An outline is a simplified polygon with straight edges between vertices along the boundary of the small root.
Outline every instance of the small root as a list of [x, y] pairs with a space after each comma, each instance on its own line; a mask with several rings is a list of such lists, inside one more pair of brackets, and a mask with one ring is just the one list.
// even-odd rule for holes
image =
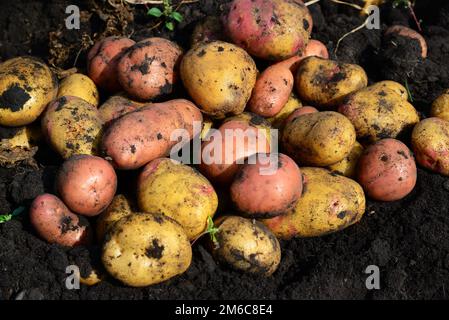
[[[370, 17], [368, 17], [364, 22], [363, 24], [355, 28], [342, 36], [337, 42], [336, 48], [335, 48], [334, 53], [337, 57], [337, 52], [339, 48], [341, 41], [348, 36], [360, 30], [366, 26], [368, 22]], [[335, 0], [330, 0], [333, 1]]]

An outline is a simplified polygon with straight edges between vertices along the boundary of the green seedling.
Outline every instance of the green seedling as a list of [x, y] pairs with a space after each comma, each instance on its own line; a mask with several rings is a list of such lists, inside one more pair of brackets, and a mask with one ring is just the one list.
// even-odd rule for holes
[[9, 221], [13, 218], [21, 214], [25, 209], [26, 208], [22, 206], [15, 209], [9, 214], [0, 215], [0, 223], [3, 223]]
[[165, 19], [165, 26], [168, 30], [173, 31], [175, 27], [175, 22], [182, 22], [183, 18], [182, 14], [176, 11], [171, 3], [171, 0], [163, 0], [163, 8], [162, 10], [156, 7], [153, 7], [148, 10], [147, 15], [152, 16], [158, 18], [164, 17]]
[[407, 91], [408, 97], [411, 103], [412, 101], [413, 103], [413, 97], [409, 88], [408, 81], [406, 78], [405, 83], [405, 87]]
[[215, 227], [212, 217], [208, 216], [207, 221], [207, 226], [205, 231], [200, 234], [197, 238], [192, 241], [191, 245], [192, 245], [200, 238], [204, 235], [208, 233], [210, 237], [216, 249], [217, 248], [219, 247], [219, 243], [217, 238], [216, 236], [217, 232], [218, 234], [219, 228]]

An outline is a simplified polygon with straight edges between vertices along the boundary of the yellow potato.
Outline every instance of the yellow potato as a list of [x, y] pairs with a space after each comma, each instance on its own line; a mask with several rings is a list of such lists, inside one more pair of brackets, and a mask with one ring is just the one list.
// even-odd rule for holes
[[98, 107], [99, 101], [99, 94], [96, 86], [94, 82], [87, 76], [79, 73], [75, 73], [64, 78], [60, 83], [59, 89], [57, 97], [68, 96], [73, 96], [78, 97], [86, 101], [96, 107]]
[[101, 242], [107, 232], [116, 222], [122, 218], [132, 214], [135, 212], [134, 208], [134, 204], [129, 198], [122, 194], [118, 194], [120, 195], [116, 195], [111, 203], [98, 217], [96, 225], [96, 231], [97, 239]]
[[190, 265], [192, 257], [192, 252], [189, 240], [182, 227], [174, 220], [162, 214], [144, 213], [137, 213], [120, 219], [107, 234], [103, 245], [102, 260], [107, 271], [115, 278], [127, 285], [135, 287], [142, 287], [162, 282], [186, 271]]
[[39, 59], [25, 56], [11, 59], [0, 64], [0, 125], [7, 126], [23, 126], [31, 123], [38, 118], [45, 108], [47, 104], [55, 98], [58, 90], [58, 83], [56, 78], [48, 66]]
[[252, 58], [242, 49], [232, 44], [220, 41], [215, 41], [208, 43], [200, 43], [187, 52], [181, 62], [180, 68], [182, 81], [189, 94], [193, 100], [203, 112], [214, 118], [223, 118], [228, 115], [236, 115], [242, 113], [251, 95], [251, 93], [256, 81], [257, 71], [256, 66]]
[[14, 167], [17, 163], [22, 161], [31, 160], [37, 151], [38, 147], [36, 146], [39, 136], [35, 134], [36, 128], [41, 129], [33, 124], [32, 123], [31, 125], [20, 127], [0, 127], [0, 166], [9, 167]]
[[384, 89], [389, 89], [395, 92], [403, 99], [407, 101], [408, 99], [408, 93], [406, 88], [401, 84], [397, 82], [389, 80], [386, 80], [375, 83], [367, 88], [367, 89], [372, 90], [378, 92], [383, 90]]
[[327, 167], [332, 171], [347, 177], [351, 178], [355, 177], [356, 173], [357, 165], [359, 159], [363, 152], [364, 148], [360, 143], [356, 141], [351, 151], [345, 158], [338, 162]]
[[360, 66], [353, 64], [348, 64], [313, 56], [304, 59], [300, 64], [295, 78], [296, 89], [301, 101], [309, 103], [318, 108], [326, 108], [338, 106], [343, 100], [349, 94], [367, 86], [368, 80], [366, 73]]
[[304, 185], [303, 194], [297, 203], [295, 208], [283, 215], [261, 221], [270, 228], [277, 237], [283, 239], [289, 239], [293, 237], [307, 237], [320, 236], [341, 230], [359, 221], [365, 212], [365, 196], [362, 187], [356, 182], [348, 178], [333, 173], [326, 169], [306, 167], [301, 169], [304, 179]]
[[96, 155], [98, 152], [98, 145], [101, 139], [102, 123], [98, 111], [95, 107], [79, 97], [64, 96], [59, 98], [49, 105], [42, 119], [42, 128], [44, 135], [55, 150], [65, 159], [73, 155], [78, 154]]
[[368, 87], [351, 94], [339, 108], [339, 112], [346, 116], [352, 123], [356, 130], [358, 140], [362, 143], [373, 143], [381, 139], [388, 138], [397, 138], [407, 133], [419, 120], [419, 115], [413, 106], [394, 91], [388, 88], [379, 89]]
[[282, 143], [286, 150], [286, 153], [291, 156], [302, 165], [323, 166], [327, 166], [338, 162], [345, 158], [351, 151], [356, 140], [355, 129], [349, 120], [341, 114], [331, 111], [325, 111], [306, 114], [296, 118], [285, 125], [282, 136]]
[[167, 158], [159, 158], [149, 163], [143, 170], [139, 177], [137, 194], [139, 209], [145, 212], [149, 212], [162, 213], [176, 220], [185, 230], [188, 237], [192, 240], [199, 236], [206, 229], [208, 217], [213, 217], [218, 205], [218, 197], [213, 187], [208, 180], [193, 168]]
[[302, 103], [294, 93], [292, 93], [289, 98], [287, 102], [281, 110], [274, 116], [266, 119], [271, 123], [271, 124], [273, 128], [282, 130], [285, 124], [285, 121], [290, 114], [297, 109], [301, 108], [302, 107]]
[[449, 121], [449, 90], [447, 90], [435, 100], [432, 105], [431, 112], [431, 116], [441, 118], [441, 119]]

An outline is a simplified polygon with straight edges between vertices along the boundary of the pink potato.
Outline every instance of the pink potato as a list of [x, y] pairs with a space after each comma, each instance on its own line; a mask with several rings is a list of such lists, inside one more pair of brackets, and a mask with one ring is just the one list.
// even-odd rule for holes
[[401, 199], [410, 193], [416, 184], [417, 172], [416, 165], [412, 153], [407, 146], [398, 140], [392, 139], [383, 139], [368, 147], [359, 159], [357, 171], [358, 180], [367, 194], [367, 195], [376, 200], [385, 201], [393, 201]]
[[111, 202], [115, 194], [117, 186], [117, 177], [113, 167], [108, 162], [100, 157], [88, 155], [75, 155], [65, 161], [59, 171], [56, 182], [56, 188], [61, 198], [70, 209], [76, 213], [88, 216], [94, 216], [100, 214]]
[[248, 51], [250, 54], [263, 59], [279, 61], [300, 54], [304, 51], [309, 39], [312, 28], [312, 18], [306, 6], [301, 2], [290, 0], [234, 0], [230, 5], [229, 11], [224, 18], [224, 25], [228, 35], [233, 42]]
[[394, 34], [396, 34], [400, 36], [408, 38], [413, 41], [413, 40], [418, 41], [421, 48], [421, 55], [424, 60], [427, 56], [427, 53], [428, 49], [426, 41], [423, 36], [414, 30], [405, 26], [399, 25], [393, 25], [395, 26], [390, 26], [385, 32], [386, 36]]
[[130, 47], [135, 44], [135, 41], [124, 37], [118, 37], [114, 36], [112, 37], [108, 37], [97, 42], [95, 44], [90, 50], [87, 55], [88, 67], [88, 76], [100, 87], [110, 92], [117, 92], [121, 89], [117, 76], [117, 65], [124, 52]]
[[257, 80], [248, 104], [249, 111], [253, 112], [264, 117], [271, 117], [277, 114], [287, 102], [293, 89], [294, 79], [293, 75], [289, 68], [286, 68], [282, 63], [274, 64], [263, 71], [259, 76]]
[[134, 98], [141, 100], [148, 100], [172, 93], [174, 84], [178, 81], [178, 68], [183, 52], [177, 44], [166, 39], [154, 37], [143, 40], [128, 49], [121, 59], [117, 67], [119, 81], [125, 91]]
[[269, 160], [271, 155], [264, 155], [267, 160], [260, 160], [260, 154], [250, 156], [247, 164], [243, 165], [237, 173], [231, 186], [231, 197], [236, 208], [246, 216], [250, 218], [270, 218], [284, 213], [295, 205], [302, 193], [302, 176], [299, 168], [291, 158], [283, 154], [271, 154], [272, 160]]
[[39, 235], [49, 243], [56, 243], [65, 246], [73, 246], [86, 244], [90, 242], [91, 236], [89, 222], [83, 217], [77, 215], [70, 211], [62, 201], [56, 196], [49, 194], [42, 194], [35, 198], [30, 207], [30, 219], [31, 223]]
[[278, 64], [288, 68], [294, 75], [298, 68], [301, 61], [306, 58], [311, 56], [315, 56], [320, 57], [324, 59], [329, 59], [329, 54], [327, 48], [323, 43], [317, 40], [310, 39], [304, 51], [301, 55], [296, 55], [280, 62]]
[[203, 142], [202, 147], [201, 163], [199, 167], [201, 172], [214, 183], [225, 185], [229, 185], [232, 181], [239, 168], [239, 162], [243, 163], [246, 158], [256, 153], [270, 153], [270, 138], [267, 131], [242, 120], [234, 119], [236, 120], [230, 120], [222, 124], [216, 132], [217, 136], [211, 136], [208, 141]]
[[285, 123], [285, 124], [293, 121], [297, 118], [302, 115], [307, 114], [318, 112], [320, 111], [315, 108], [310, 106], [304, 106], [300, 108], [299, 108], [294, 111], [286, 118]]
[[102, 149], [105, 154], [112, 159], [113, 164], [118, 168], [127, 170], [136, 169], [143, 166], [152, 160], [169, 155], [172, 147], [177, 144], [178, 140], [172, 138], [172, 134], [176, 134], [175, 130], [185, 130], [190, 140], [197, 134], [194, 130], [196, 126], [200, 131], [202, 124], [202, 115], [200, 111], [192, 102], [182, 99], [176, 99], [162, 103], [151, 104], [136, 111], [129, 113], [114, 121], [106, 130], [102, 140]]

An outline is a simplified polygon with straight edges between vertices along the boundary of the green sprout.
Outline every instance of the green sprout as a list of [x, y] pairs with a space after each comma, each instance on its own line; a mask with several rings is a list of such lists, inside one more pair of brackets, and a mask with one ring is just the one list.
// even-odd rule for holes
[[406, 78], [405, 82], [405, 86], [407, 91], [408, 97], [411, 103], [412, 101], [413, 103], [413, 97], [409, 88], [408, 81]]
[[208, 233], [210, 237], [216, 249], [217, 248], [219, 247], [219, 243], [217, 238], [216, 236], [217, 232], [218, 234], [219, 228], [215, 227], [213, 220], [211, 216], [208, 216], [207, 221], [207, 226], [205, 231], [201, 233], [198, 237], [193, 240], [191, 244], [192, 245], [200, 238], [204, 235]]
[[156, 7], [153, 7], [148, 10], [147, 15], [152, 16], [158, 18], [164, 17], [165, 19], [165, 26], [168, 30], [173, 31], [175, 27], [175, 22], [182, 22], [183, 20], [183, 15], [175, 10], [171, 4], [171, 0], [163, 0], [163, 10], [160, 9]]
[[9, 214], [0, 215], [0, 223], [3, 223], [9, 221], [14, 217], [20, 215], [25, 209], [26, 208], [22, 206], [15, 209]]

